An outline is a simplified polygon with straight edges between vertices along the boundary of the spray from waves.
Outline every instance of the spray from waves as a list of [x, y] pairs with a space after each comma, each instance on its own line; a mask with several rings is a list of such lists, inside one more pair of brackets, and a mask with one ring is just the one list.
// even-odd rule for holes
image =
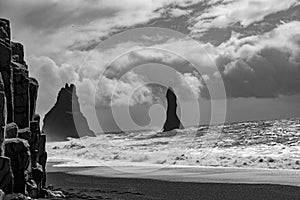
[[183, 130], [177, 130], [163, 133], [152, 131], [140, 131], [120, 133], [111, 133], [101, 134], [96, 137], [86, 137], [78, 139], [69, 138], [69, 141], [48, 143], [47, 146], [50, 161], [66, 161], [59, 166], [107, 166], [111, 165], [118, 166], [155, 165], [195, 166], [234, 167], [285, 169], [300, 169], [300, 119], [285, 119], [281, 120], [258, 121], [228, 124], [224, 126], [213, 126], [208, 129], [208, 126], [194, 127], [190, 127]]

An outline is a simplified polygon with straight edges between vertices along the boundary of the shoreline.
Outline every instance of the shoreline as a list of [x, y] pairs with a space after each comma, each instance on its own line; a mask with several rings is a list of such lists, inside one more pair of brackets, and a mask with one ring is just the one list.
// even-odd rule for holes
[[[300, 187], [271, 184], [252, 184], [230, 183], [211, 183], [183, 182], [165, 181], [152, 179], [136, 178], [124, 178], [108, 177], [92, 176], [72, 174], [65, 172], [49, 172], [47, 175], [47, 180], [48, 184], [53, 184], [57, 189], [62, 191], [66, 195], [66, 199], [75, 200], [86, 199], [91, 200], [108, 199], [147, 200], [153, 199], [166, 200], [198, 199], [213, 200], [256, 200], [260, 199], [269, 200], [298, 200], [300, 195]], [[72, 169], [76, 171], [77, 169]]]
[[207, 183], [226, 183], [249, 184], [267, 184], [286, 185], [300, 187], [300, 170], [292, 170], [288, 169], [284, 170], [280, 169], [243, 168], [233, 167], [235, 168], [223, 167], [197, 167], [193, 166], [189, 167], [181, 166], [171, 166], [159, 168], [151, 166], [118, 166], [112, 167], [106, 166], [98, 167], [55, 167], [55, 165], [63, 163], [64, 162], [50, 162], [47, 166], [48, 172], [63, 172], [72, 175], [79, 175], [96, 177], [117, 178], [151, 179], [156, 180], [175, 182]]

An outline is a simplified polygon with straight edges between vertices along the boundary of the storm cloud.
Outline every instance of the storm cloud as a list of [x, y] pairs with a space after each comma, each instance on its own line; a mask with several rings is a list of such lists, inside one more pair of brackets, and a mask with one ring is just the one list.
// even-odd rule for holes
[[234, 34], [230, 40], [220, 45], [221, 54], [216, 59], [216, 63], [220, 71], [221, 76], [225, 84], [226, 92], [229, 97], [247, 97], [268, 98], [277, 97], [281, 95], [287, 95], [300, 94], [300, 26], [300, 22], [292, 22], [282, 25], [272, 31], [260, 36], [251, 36], [244, 38], [239, 38]]

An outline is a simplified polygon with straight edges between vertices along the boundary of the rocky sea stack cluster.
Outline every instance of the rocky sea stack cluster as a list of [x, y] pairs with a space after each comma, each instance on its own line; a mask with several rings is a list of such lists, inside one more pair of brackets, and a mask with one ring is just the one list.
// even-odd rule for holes
[[95, 134], [89, 127], [87, 120], [81, 111], [75, 85], [73, 84], [67, 84], [58, 92], [57, 100], [55, 104], [51, 109], [45, 116], [43, 122], [43, 130], [49, 137], [46, 139], [53, 141], [58, 141], [67, 140], [68, 137], [74, 138], [78, 138], [84, 136], [95, 136]]
[[38, 90], [39, 85], [37, 80], [29, 76], [28, 66], [24, 60], [24, 49], [23, 44], [11, 41], [10, 26], [9, 20], [0, 18], [0, 199], [3, 199], [4, 193], [6, 194], [5, 199], [13, 199], [17, 197], [8, 198], [14, 194], [23, 195], [25, 199], [30, 197], [35, 198], [43, 197], [47, 196], [45, 188], [46, 180], [46, 174], [45, 170], [47, 158], [47, 153], [45, 149], [46, 137], [40, 130], [40, 117], [35, 113]]

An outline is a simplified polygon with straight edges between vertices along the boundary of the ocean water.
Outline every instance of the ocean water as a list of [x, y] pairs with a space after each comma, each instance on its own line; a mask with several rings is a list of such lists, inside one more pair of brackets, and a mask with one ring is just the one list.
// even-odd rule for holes
[[165, 166], [199, 166], [222, 167], [266, 168], [273, 169], [300, 169], [300, 118], [288, 119], [234, 123], [224, 125], [191, 127], [181, 130], [176, 130], [164, 133], [154, 131], [126, 132], [100, 134], [96, 137], [84, 137], [79, 139], [69, 138], [69, 141], [61, 142], [53, 142], [47, 143], [47, 148], [49, 161], [64, 161], [58, 166], [132, 166], [145, 165], [162, 167]]

